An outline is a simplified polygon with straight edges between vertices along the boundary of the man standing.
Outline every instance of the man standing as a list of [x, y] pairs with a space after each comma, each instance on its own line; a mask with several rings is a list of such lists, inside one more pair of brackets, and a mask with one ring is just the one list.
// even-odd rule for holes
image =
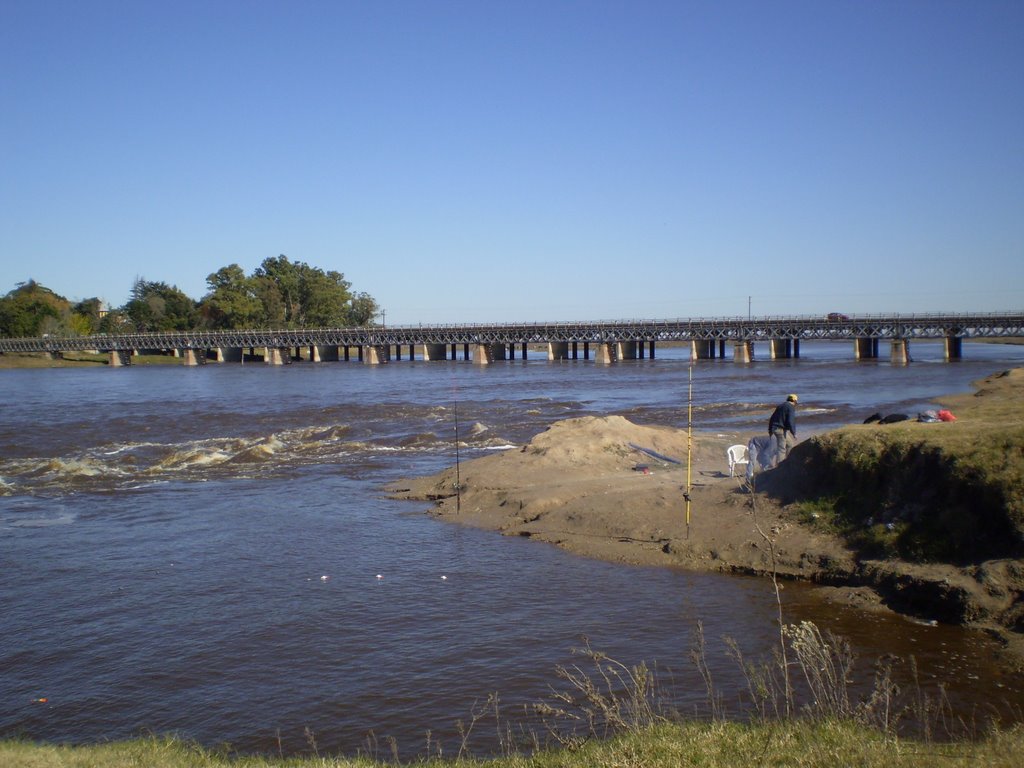
[[791, 434], [796, 440], [795, 421], [795, 405], [798, 399], [796, 394], [789, 394], [785, 402], [776, 407], [769, 420], [768, 427], [768, 432], [773, 441], [775, 450], [772, 465], [773, 467], [786, 458], [788, 451], [786, 433]]

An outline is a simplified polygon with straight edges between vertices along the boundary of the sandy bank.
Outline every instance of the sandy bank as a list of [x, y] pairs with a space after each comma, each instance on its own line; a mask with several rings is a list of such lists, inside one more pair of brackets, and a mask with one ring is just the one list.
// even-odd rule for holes
[[[753, 499], [739, 477], [729, 477], [725, 450], [736, 438], [694, 432], [690, 458], [691, 494], [689, 527], [686, 512], [688, 438], [685, 430], [636, 425], [619, 416], [580, 418], [557, 422], [522, 448], [461, 463], [459, 470], [461, 494], [455, 495], [455, 467], [430, 477], [405, 481], [388, 489], [396, 497], [435, 502], [431, 514], [447, 520], [555, 544], [577, 554], [626, 563], [684, 567], [728, 572], [763, 573], [771, 569], [771, 553], [762, 531], [773, 540], [778, 572], [810, 579], [853, 566], [850, 554], [832, 538], [818, 535], [790, 522], [779, 505], [760, 495]], [[680, 463], [658, 459], [643, 448]]]
[[[1003, 638], [1011, 665], [1022, 668], [1024, 638], [1014, 619], [1024, 605], [1024, 562], [1012, 559], [962, 565], [862, 559], [836, 536], [804, 524], [798, 500], [778, 501], [787, 494], [750, 493], [742, 479], [729, 476], [725, 450], [737, 437], [695, 431], [690, 444], [685, 430], [636, 425], [619, 416], [581, 418], [557, 422], [518, 449], [463, 462], [458, 468], [460, 487], [457, 495], [455, 466], [436, 475], [394, 483], [388, 490], [393, 497], [433, 503], [428, 513], [443, 520], [551, 543], [576, 554], [618, 562], [761, 575], [775, 571], [785, 577], [808, 580], [834, 590], [834, 599], [881, 611], [891, 605], [902, 612], [972, 625]], [[1021, 399], [1022, 372], [995, 375], [981, 383], [976, 394], [943, 399], [957, 407], [961, 426], [970, 423], [972, 410], [1004, 401], [1012, 410]], [[691, 483], [688, 525], [685, 496], [689, 447]], [[656, 458], [650, 451], [677, 462]]]

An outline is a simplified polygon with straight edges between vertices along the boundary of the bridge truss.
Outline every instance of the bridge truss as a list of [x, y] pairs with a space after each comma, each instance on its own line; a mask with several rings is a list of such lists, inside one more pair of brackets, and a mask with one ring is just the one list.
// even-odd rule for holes
[[298, 329], [254, 329], [227, 331], [187, 331], [0, 339], [0, 352], [128, 351], [141, 349], [198, 350], [221, 348], [292, 348], [312, 346], [360, 347], [400, 345], [442, 344], [446, 345], [653, 342], [701, 341], [732, 342], [878, 339], [887, 340], [1024, 337], [1024, 312], [1009, 313], [858, 316], [839, 318], [806, 317], [718, 318], [494, 324], [390, 326]]

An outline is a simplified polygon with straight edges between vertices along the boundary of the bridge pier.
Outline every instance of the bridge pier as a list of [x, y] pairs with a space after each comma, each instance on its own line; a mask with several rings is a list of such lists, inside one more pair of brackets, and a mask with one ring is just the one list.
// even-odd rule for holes
[[196, 366], [206, 362], [205, 350], [198, 350], [190, 348], [179, 350], [175, 350], [183, 360], [183, 365], [191, 367]]
[[423, 361], [442, 361], [446, 360], [446, 345], [442, 343], [438, 344], [423, 344], [421, 348]]
[[948, 361], [953, 360], [960, 360], [962, 356], [962, 337], [950, 336], [945, 339], [944, 352], [945, 359]]
[[769, 341], [770, 355], [771, 359], [787, 359], [795, 357], [799, 358], [799, 339], [773, 339]]
[[873, 359], [878, 357], [879, 351], [878, 337], [863, 337], [855, 339], [855, 359]]
[[131, 360], [132, 352], [129, 350], [110, 350], [108, 356], [108, 364], [113, 367], [118, 367], [131, 365]]
[[504, 344], [481, 343], [483, 344], [473, 344], [471, 358], [473, 363], [482, 365], [486, 365], [498, 360], [506, 360], [506, 349]]
[[265, 347], [264, 363], [271, 365], [282, 365], [291, 363], [290, 348], [286, 347], [282, 348], [278, 347]]
[[618, 360], [633, 360], [637, 359], [638, 353], [638, 343], [634, 341], [618, 341], [616, 345], [615, 355]]
[[602, 364], [610, 364], [616, 362], [616, 345], [612, 342], [598, 342], [595, 354], [595, 362]]
[[563, 360], [569, 359], [569, 342], [549, 342], [547, 359], [550, 361]]
[[244, 349], [240, 347], [225, 348], [227, 347], [214, 347], [211, 352], [211, 359], [215, 362], [219, 363], [228, 362], [233, 362], [242, 363]]
[[701, 340], [695, 339], [691, 341], [691, 360], [712, 359], [715, 357], [715, 340]]
[[909, 341], [905, 339], [893, 339], [891, 342], [891, 352], [890, 359], [891, 363], [899, 365], [904, 365], [911, 361], [909, 350]]
[[391, 349], [389, 344], [385, 345], [374, 345], [360, 346], [360, 352], [359, 357], [360, 361], [370, 365], [378, 365], [390, 362]]
[[752, 362], [754, 358], [753, 346], [753, 342], [748, 340], [734, 341], [733, 360], [736, 363], [748, 364]]
[[340, 358], [340, 348], [335, 345], [311, 345], [310, 350], [310, 360], [313, 362], [337, 362]]

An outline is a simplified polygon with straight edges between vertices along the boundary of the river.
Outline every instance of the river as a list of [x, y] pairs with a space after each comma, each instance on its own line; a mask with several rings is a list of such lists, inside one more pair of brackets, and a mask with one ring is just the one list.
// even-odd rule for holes
[[[456, 461], [456, 429], [461, 460], [524, 443], [554, 420], [593, 414], [620, 414], [638, 423], [686, 426], [689, 365], [680, 348], [659, 348], [657, 358], [608, 365], [532, 358], [479, 366], [464, 362], [306, 363], [277, 367], [254, 364], [0, 371], [0, 591], [4, 601], [0, 643], [0, 735], [78, 744], [149, 733], [168, 733], [249, 753], [364, 752], [413, 758], [439, 744], [450, 755], [460, 747], [459, 728], [491, 693], [499, 694], [503, 719], [546, 697], [558, 666], [578, 662], [572, 651], [588, 638], [593, 647], [629, 664], [645, 660], [671, 679], [671, 702], [685, 713], [705, 713], [706, 690], [688, 655], [702, 623], [715, 689], [725, 703], [743, 696], [747, 683], [722, 638], [734, 638], [748, 658], [767, 657], [777, 637], [775, 597], [767, 580], [622, 566], [575, 557], [547, 545], [436, 521], [420, 505], [386, 499], [382, 488], [393, 479], [435, 472]], [[762, 432], [769, 408], [791, 391], [799, 393], [801, 433], [859, 421], [874, 411], [916, 413], [941, 394], [968, 391], [971, 380], [1024, 363], [1024, 347], [965, 343], [963, 361], [944, 363], [940, 344], [919, 342], [910, 366], [853, 360], [849, 344], [804, 343], [800, 360], [702, 361], [693, 368], [694, 428], [746, 436]], [[995, 702], [1024, 710], [1024, 683], [992, 662], [994, 645], [978, 633], [828, 605], [809, 587], [791, 583], [783, 593], [786, 622], [809, 620], [849, 638], [863, 679], [880, 657], [913, 657], [928, 696], [943, 688], [953, 712], [967, 720], [985, 715]], [[500, 746], [493, 723], [471, 735], [470, 748], [485, 754]]]

